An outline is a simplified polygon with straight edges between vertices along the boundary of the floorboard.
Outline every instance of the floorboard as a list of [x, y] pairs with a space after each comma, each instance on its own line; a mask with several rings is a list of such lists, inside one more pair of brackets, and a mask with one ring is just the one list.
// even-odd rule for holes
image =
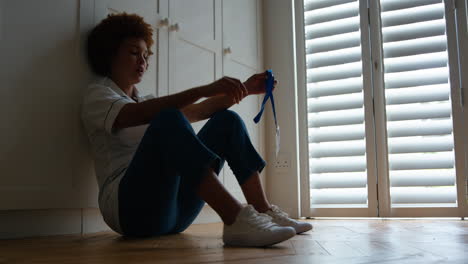
[[387, 263], [391, 264], [402, 263], [468, 263], [468, 221], [423, 219], [411, 220], [382, 219], [334, 220], [303, 220], [311, 222], [314, 226], [313, 230], [271, 247], [265, 248], [251, 248], [225, 247], [222, 242], [222, 223], [193, 225], [187, 230], [180, 234], [143, 239], [126, 239], [113, 232], [105, 232], [83, 235], [74, 235], [5, 240], [0, 240], [0, 263], [71, 263], [218, 263], [223, 262], [236, 264], [265, 263], [271, 264], [280, 263]]

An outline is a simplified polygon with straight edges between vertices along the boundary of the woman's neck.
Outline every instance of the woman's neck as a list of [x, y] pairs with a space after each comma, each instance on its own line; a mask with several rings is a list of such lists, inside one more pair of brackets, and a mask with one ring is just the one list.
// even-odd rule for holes
[[134, 96], [133, 95], [133, 93], [134, 85], [119, 79], [111, 76], [112, 77], [110, 77], [113, 82], [126, 94], [130, 97]]

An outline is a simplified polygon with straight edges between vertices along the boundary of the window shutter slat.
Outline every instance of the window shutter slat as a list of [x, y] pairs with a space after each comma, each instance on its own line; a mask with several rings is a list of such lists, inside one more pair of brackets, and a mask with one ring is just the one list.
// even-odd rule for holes
[[383, 33], [383, 38], [384, 42], [391, 42], [407, 40], [436, 36], [444, 35], [445, 31], [445, 21], [442, 19], [438, 19], [440, 20], [422, 22], [386, 28], [384, 28]]
[[309, 127], [317, 127], [332, 126], [345, 125], [356, 124], [360, 124], [364, 122], [364, 116], [363, 109], [352, 109], [350, 110], [327, 111], [323, 112], [310, 114], [308, 116], [308, 123]]
[[385, 62], [385, 72], [388, 73], [410, 71], [419, 70], [423, 69], [440, 68], [444, 68], [447, 64], [447, 59], [446, 52], [436, 52], [434, 53], [429, 53], [417, 55], [402, 57], [391, 58], [387, 58]]
[[304, 3], [304, 10], [305, 12], [313, 10], [321, 9], [329, 7], [343, 4], [351, 2], [355, 2], [355, 0], [335, 0], [319, 1], [315, 1], [305, 0]]
[[414, 39], [402, 41], [383, 43], [384, 49], [384, 57], [386, 58], [406, 56], [421, 54], [436, 52], [446, 51], [446, 38], [443, 36], [433, 36], [435, 37], [430, 37], [418, 39]]
[[334, 80], [348, 78], [357, 77], [361, 76], [362, 72], [362, 62], [358, 62], [348, 63], [340, 65], [331, 66], [314, 68], [307, 70], [307, 82], [316, 82]]
[[365, 156], [349, 156], [345, 157], [328, 157], [315, 159], [313, 158], [309, 159], [310, 161], [310, 172], [315, 173], [329, 173], [334, 172], [332, 173], [341, 172], [356, 172], [360, 171], [362, 172], [366, 170], [366, 163]]
[[401, 137], [420, 136], [443, 135], [452, 133], [452, 121], [449, 119], [439, 120], [441, 119], [433, 119], [431, 120], [421, 120], [399, 121], [395, 121], [387, 123], [387, 131], [388, 137]]
[[329, 173], [315, 174], [311, 175], [316, 180], [311, 183], [311, 188], [321, 189], [340, 188], [365, 188], [367, 184], [367, 176], [365, 172], [347, 172], [345, 173]]
[[[453, 168], [454, 162], [453, 154], [449, 152], [440, 152], [438, 153], [416, 154], [395, 154], [389, 156], [390, 162], [390, 170], [409, 170], [430, 169]], [[427, 178], [427, 182], [431, 181]]]
[[381, 11], [384, 13], [389, 11], [407, 9], [420, 6], [425, 6], [433, 4], [441, 3], [443, 1], [441, 0], [413, 0], [409, 1], [395, 0], [382, 0], [380, 1], [381, 5]]
[[[453, 137], [450, 135], [440, 136], [431, 138], [425, 137], [426, 138], [418, 137], [410, 137], [394, 138], [390, 138], [388, 143], [389, 147], [389, 153], [393, 154], [400, 153], [412, 153], [427, 152], [431, 152], [452, 151], [453, 147]], [[429, 140], [430, 144], [426, 144]]]
[[449, 98], [449, 88], [447, 84], [443, 84], [439, 85], [433, 85], [413, 87], [408, 88], [390, 89], [386, 91], [386, 104], [389, 105], [419, 103], [437, 101], [447, 101]]
[[347, 188], [335, 189], [321, 188], [317, 190], [311, 198], [311, 203], [315, 205], [316, 208], [333, 208], [335, 204], [337, 207], [361, 207], [358, 205], [367, 203], [367, 188]]
[[346, 18], [334, 21], [332, 21], [311, 25], [305, 27], [306, 35], [307, 39], [314, 39], [347, 33], [359, 31], [359, 20], [356, 20], [354, 16], [349, 18]]
[[328, 66], [333, 65], [337, 65], [345, 63], [354, 62], [360, 61], [361, 51], [360, 47], [353, 47], [350, 48], [335, 50], [327, 52], [315, 53], [307, 54], [307, 66], [308, 68]]
[[392, 194], [392, 203], [401, 207], [414, 207], [415, 204], [420, 204], [429, 206], [434, 207], [441, 207], [456, 203], [456, 188], [445, 186], [442, 187], [423, 188], [413, 187], [393, 187]]
[[341, 34], [322, 38], [312, 39], [306, 35], [306, 53], [309, 54], [319, 52], [324, 52], [334, 50], [360, 46], [360, 32], [353, 32], [349, 33]]
[[335, 80], [313, 83], [307, 83], [307, 90], [308, 98], [313, 98], [323, 96], [336, 95], [343, 94], [354, 93], [362, 91], [362, 80], [361, 76], [356, 78], [348, 78], [340, 80]]
[[415, 120], [416, 119], [429, 119], [450, 118], [451, 114], [451, 107], [450, 103], [446, 102], [445, 103], [423, 104], [416, 104], [394, 105], [387, 105], [387, 121]]
[[309, 25], [326, 22], [351, 17], [357, 16], [359, 11], [359, 7], [358, 2], [351, 2], [329, 7], [317, 9], [305, 12], [304, 17], [305, 15], [305, 26]]
[[350, 156], [365, 155], [365, 140], [357, 140], [355, 141], [347, 141], [345, 145], [341, 142], [337, 142], [315, 143], [309, 144], [309, 157], [313, 158], [326, 157], [335, 157]]
[[309, 128], [309, 143], [323, 142], [330, 141], [343, 141], [360, 139], [364, 139], [365, 135], [364, 133], [365, 129], [364, 124], [358, 124], [356, 125], [330, 126], [326, 127], [313, 128]]
[[328, 96], [316, 98], [312, 98], [308, 99], [308, 113], [316, 112], [336, 110], [350, 109], [357, 108], [363, 108], [363, 93], [354, 93], [352, 94], [346, 94], [342, 95]]
[[442, 3], [430, 4], [432, 5], [419, 6], [412, 8], [408, 9], [404, 12], [400, 12], [400, 10], [386, 12], [382, 13], [382, 27], [388, 27], [398, 25], [407, 24], [425, 21], [435, 20], [439, 19], [443, 19], [444, 15], [444, 8]]
[[387, 89], [408, 87], [428, 85], [439, 84], [444, 84], [448, 82], [448, 70], [446, 66], [442, 68], [435, 68], [404, 72], [392, 73], [387, 73], [384, 75], [385, 87]]
[[[404, 187], [425, 186], [423, 185], [432, 186], [447, 186], [454, 185], [456, 176], [453, 170], [447, 169], [434, 169], [430, 170], [401, 170], [393, 172], [391, 183], [391, 187]], [[427, 178], [431, 178], [431, 181], [428, 185]]]

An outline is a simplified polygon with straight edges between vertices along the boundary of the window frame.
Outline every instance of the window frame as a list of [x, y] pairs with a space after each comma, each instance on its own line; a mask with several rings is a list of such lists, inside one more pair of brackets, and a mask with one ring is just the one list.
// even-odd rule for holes
[[432, 207], [392, 208], [390, 197], [387, 140], [384, 81], [383, 76], [382, 39], [380, 25], [380, 1], [359, 0], [361, 25], [370, 25], [361, 29], [362, 61], [367, 63], [363, 63], [363, 81], [366, 134], [366, 148], [368, 183], [368, 208], [320, 208], [311, 208], [310, 201], [309, 161], [307, 111], [307, 99], [305, 36], [304, 13], [304, 0], [295, 0], [296, 65], [297, 69], [296, 73], [298, 94], [298, 110], [300, 173], [301, 191], [300, 191], [302, 215], [310, 217], [317, 216], [344, 216], [349, 217], [368, 216], [391, 217], [407, 217], [468, 216], [468, 181], [467, 176], [468, 154], [468, 141], [462, 136], [468, 134], [468, 125], [467, 92], [464, 93], [464, 106], [460, 104], [463, 94], [461, 88], [468, 83], [468, 76], [459, 74], [468, 68], [468, 53], [459, 51], [459, 47], [467, 47], [468, 43], [467, 34], [458, 34], [458, 41], [456, 29], [460, 32], [468, 32], [466, 18], [467, 0], [444, 0], [445, 9], [447, 44], [449, 62], [454, 144], [457, 196], [458, 207]]

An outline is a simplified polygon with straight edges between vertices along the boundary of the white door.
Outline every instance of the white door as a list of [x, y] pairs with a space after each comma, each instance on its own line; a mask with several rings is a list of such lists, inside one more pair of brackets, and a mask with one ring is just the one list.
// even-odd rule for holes
[[[371, 10], [380, 11], [381, 27], [381, 39], [383, 66], [382, 77], [383, 89], [378, 89], [378, 93], [383, 92], [385, 96], [385, 109], [388, 174], [379, 174], [379, 181], [385, 183], [379, 191], [380, 202], [383, 216], [459, 216], [464, 204], [464, 193], [457, 183], [457, 178], [463, 177], [463, 142], [457, 140], [467, 135], [461, 135], [454, 124], [458, 126], [462, 122], [455, 114], [460, 103], [450, 93], [458, 87], [455, 68], [458, 68], [456, 47], [451, 44], [456, 42], [455, 30], [451, 26], [454, 22], [450, 15], [453, 11], [448, 1], [430, 0], [396, 3], [386, 0], [381, 0], [380, 5], [371, 5]], [[456, 147], [455, 143], [462, 148]]]
[[[169, 80], [168, 82], [169, 94], [174, 94], [195, 87], [211, 83], [222, 77], [222, 65], [221, 34], [222, 30], [221, 25], [221, 0], [199, 0], [195, 1], [179, 0], [168, 1], [169, 19], [169, 47], [168, 72]], [[191, 124], [197, 133], [206, 122], [205, 120]], [[223, 181], [223, 171], [219, 176], [219, 180]]]
[[[173, 94], [179, 92], [198, 86], [210, 83], [222, 77], [221, 68], [222, 57], [221, 50], [221, 0], [202, 0], [198, 1], [170, 0], [169, 5], [169, 85], [169, 93]], [[200, 129], [203, 124], [195, 124], [196, 130]]]
[[[261, 32], [259, 27], [260, 23], [258, 21], [260, 9], [260, 5], [259, 1], [249, 0], [223, 0], [223, 49], [224, 53], [223, 66], [223, 75], [237, 78], [244, 82], [250, 75], [263, 71], [261, 68], [261, 56], [260, 52], [258, 32]], [[232, 106], [230, 109], [238, 113], [243, 119], [248, 130], [252, 143], [260, 154], [263, 146], [261, 145], [263, 121], [256, 125], [252, 120], [259, 111], [260, 96], [256, 95], [245, 98], [240, 104]], [[229, 166], [226, 166], [224, 177], [225, 186], [233, 193], [235, 197], [244, 202], [246, 202], [239, 185]], [[240, 14], [242, 14], [242, 19], [238, 19]]]
[[[372, 1], [342, 0], [330, 2], [306, 0], [304, 4], [305, 39], [307, 87], [308, 150], [310, 173], [310, 190], [305, 199], [309, 214], [319, 216], [343, 215], [352, 216], [459, 216], [466, 205], [463, 181], [464, 157], [461, 120], [458, 100], [457, 53], [453, 11], [450, 1], [437, 0], [395, 1], [390, 0]], [[454, 137], [460, 144], [454, 145]]]
[[325, 216], [377, 216], [377, 184], [373, 112], [372, 111], [372, 85], [370, 77], [372, 69], [369, 65], [370, 53], [368, 28], [360, 25], [368, 25], [366, 1], [351, 0], [329, 1], [304, 0], [304, 24], [298, 35], [304, 45], [306, 70], [304, 68], [306, 88], [306, 105], [303, 117], [307, 151], [301, 160], [308, 160], [309, 168], [304, 174], [308, 185], [304, 186], [303, 207], [304, 215]]

